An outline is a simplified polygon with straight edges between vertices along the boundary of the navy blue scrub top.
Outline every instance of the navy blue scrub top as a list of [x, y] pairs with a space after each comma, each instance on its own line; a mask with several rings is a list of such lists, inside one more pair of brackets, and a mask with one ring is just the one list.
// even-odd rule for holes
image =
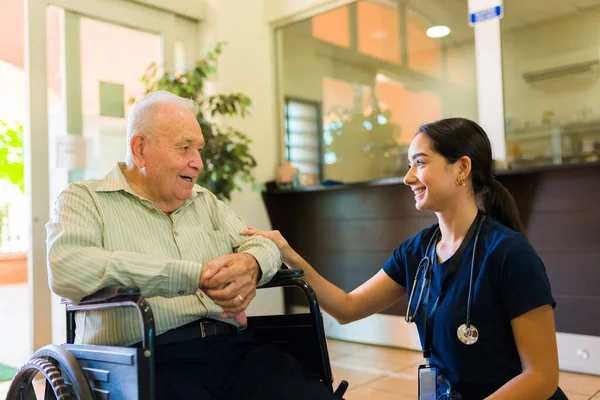
[[[453, 388], [460, 391], [464, 399], [483, 399], [523, 371], [511, 327], [511, 320], [535, 308], [549, 304], [555, 306], [544, 264], [526, 238], [522, 234], [514, 232], [489, 216], [483, 222], [476, 252], [474, 293], [472, 302], [471, 323], [478, 329], [479, 339], [474, 345], [465, 345], [457, 339], [457, 328], [465, 323], [474, 237], [466, 247], [454, 277], [448, 282], [435, 314], [431, 363], [436, 364], [451, 383]], [[437, 228], [436, 223], [400, 245], [382, 268], [387, 274], [410, 293], [417, 268], [425, 253], [429, 241]], [[442, 279], [453, 257], [440, 264], [432, 249], [430, 256], [434, 254], [433, 275], [427, 307], [429, 312], [440, 292]], [[416, 320], [417, 329], [423, 346], [425, 319], [423, 313], [418, 313]], [[414, 303], [416, 302], [421, 284], [418, 280]]]

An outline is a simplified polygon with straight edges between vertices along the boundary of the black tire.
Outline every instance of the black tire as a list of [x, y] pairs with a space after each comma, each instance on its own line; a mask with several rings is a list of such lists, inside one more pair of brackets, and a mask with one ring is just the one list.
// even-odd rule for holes
[[50, 362], [41, 358], [32, 358], [26, 364], [21, 367], [13, 379], [7, 395], [7, 400], [31, 400], [36, 399], [35, 392], [32, 385], [32, 380], [39, 371], [45, 376], [47, 387], [51, 388], [55, 396], [56, 400], [70, 400], [71, 398], [69, 390], [64, 381], [58, 369]]
[[71, 396], [78, 400], [95, 400], [87, 378], [77, 360], [69, 351], [60, 346], [50, 344], [43, 347], [33, 354], [32, 358], [38, 358], [50, 360], [56, 366], [63, 377], [71, 386]]

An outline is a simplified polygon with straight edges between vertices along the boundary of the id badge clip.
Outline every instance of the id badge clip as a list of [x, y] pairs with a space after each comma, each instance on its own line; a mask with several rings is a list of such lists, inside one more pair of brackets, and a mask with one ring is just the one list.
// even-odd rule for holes
[[437, 400], [437, 390], [438, 370], [435, 365], [420, 365], [418, 368], [418, 400]]

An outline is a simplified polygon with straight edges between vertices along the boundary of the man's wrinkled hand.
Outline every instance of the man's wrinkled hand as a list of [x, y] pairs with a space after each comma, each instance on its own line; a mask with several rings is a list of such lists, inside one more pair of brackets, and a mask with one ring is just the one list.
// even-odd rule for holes
[[259, 275], [259, 267], [257, 261], [252, 255], [245, 253], [237, 253], [219, 257], [203, 267], [199, 287], [212, 299], [214, 303], [222, 307], [224, 311], [221, 315], [222, 318], [235, 318], [238, 323], [245, 325], [247, 321], [244, 312], [250, 302], [256, 295], [256, 288]]

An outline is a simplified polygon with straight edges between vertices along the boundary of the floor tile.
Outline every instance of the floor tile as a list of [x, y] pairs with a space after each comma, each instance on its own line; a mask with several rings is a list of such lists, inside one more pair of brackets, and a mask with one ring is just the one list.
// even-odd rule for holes
[[392, 357], [387, 357], [367, 358], [363, 356], [359, 352], [351, 355], [339, 357], [334, 359], [339, 366], [347, 366], [351, 367], [356, 366], [363, 368], [369, 368], [375, 370], [382, 370], [383, 373], [388, 372], [401, 370], [412, 366], [416, 367], [421, 362], [421, 358], [416, 359], [408, 355]]
[[349, 382], [350, 388], [353, 388], [364, 385], [372, 381], [379, 379], [383, 377], [383, 375], [367, 371], [361, 370], [357, 368], [352, 368], [340, 367], [336, 366], [335, 362], [331, 363], [332, 368], [332, 372], [334, 380], [333, 387], [336, 388], [341, 380], [345, 380]]
[[413, 396], [415, 399], [418, 393], [417, 368], [410, 367], [404, 370], [389, 373], [384, 377], [368, 384], [368, 387], [375, 389], [393, 392], [407, 396]]
[[565, 391], [565, 393], [568, 399], [571, 400], [589, 400], [590, 397], [586, 395], [578, 394]]
[[411, 366], [417, 366], [423, 361], [422, 353], [417, 351], [380, 346], [366, 346], [351, 355], [354, 357], [380, 361], [396, 365], [396, 369], [402, 369]]
[[594, 396], [600, 389], [600, 377], [591, 375], [581, 374], [566, 372], [560, 372], [559, 385], [563, 391], [581, 395]]
[[408, 396], [392, 392], [379, 390], [368, 387], [360, 387], [355, 390], [348, 391], [344, 397], [344, 399], [349, 400], [363, 400], [367, 399], [374, 400], [414, 400], [415, 396]]
[[337, 340], [327, 339], [327, 345], [330, 358], [333, 359], [340, 357], [347, 356], [355, 353], [360, 350], [362, 350], [369, 345]]

